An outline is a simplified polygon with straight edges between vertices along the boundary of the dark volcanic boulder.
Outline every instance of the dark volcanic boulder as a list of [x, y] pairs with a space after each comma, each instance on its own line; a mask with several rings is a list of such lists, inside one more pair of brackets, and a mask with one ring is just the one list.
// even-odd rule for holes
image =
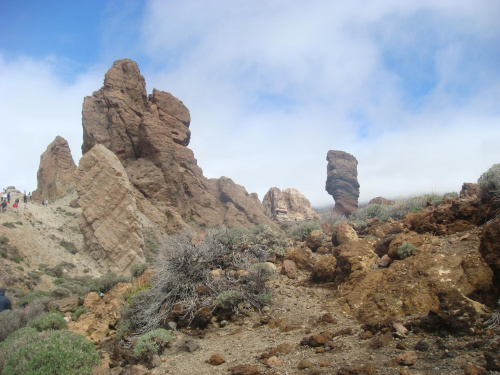
[[356, 210], [358, 206], [359, 190], [360, 186], [357, 179], [357, 161], [355, 157], [350, 154], [343, 151], [339, 151], [329, 150], [327, 156], [328, 165], [327, 171], [326, 191], [333, 196], [335, 203], [334, 212], [344, 215], [348, 215]]

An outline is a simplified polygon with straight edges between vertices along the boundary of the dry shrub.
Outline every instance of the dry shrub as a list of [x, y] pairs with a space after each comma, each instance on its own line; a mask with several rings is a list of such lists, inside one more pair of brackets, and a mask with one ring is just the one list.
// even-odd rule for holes
[[[265, 283], [275, 272], [264, 264], [251, 264], [267, 260], [268, 252], [259, 247], [242, 246], [238, 239], [238, 235], [225, 229], [215, 229], [207, 232], [201, 243], [194, 240], [194, 233], [188, 230], [180, 234], [168, 237], [162, 245], [157, 259], [153, 265], [153, 274], [150, 289], [142, 291], [132, 297], [125, 316], [131, 323], [131, 329], [143, 334], [167, 323], [175, 306], [181, 307], [183, 320], [192, 321], [195, 313], [201, 306], [209, 306], [212, 312], [217, 308], [217, 298], [223, 291], [234, 290], [241, 298], [235, 299], [235, 303], [243, 302], [258, 309], [270, 301], [270, 292]], [[238, 309], [232, 303], [231, 309]]]

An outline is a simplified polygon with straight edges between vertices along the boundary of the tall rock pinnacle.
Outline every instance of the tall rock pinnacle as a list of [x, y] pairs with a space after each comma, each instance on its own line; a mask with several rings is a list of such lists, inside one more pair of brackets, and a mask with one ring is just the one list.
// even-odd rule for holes
[[327, 154], [327, 162], [328, 160], [327, 172], [326, 191], [333, 196], [335, 203], [334, 212], [344, 215], [348, 215], [356, 210], [358, 206], [359, 190], [360, 186], [357, 179], [357, 166], [358, 162], [354, 156], [343, 151], [330, 150]]

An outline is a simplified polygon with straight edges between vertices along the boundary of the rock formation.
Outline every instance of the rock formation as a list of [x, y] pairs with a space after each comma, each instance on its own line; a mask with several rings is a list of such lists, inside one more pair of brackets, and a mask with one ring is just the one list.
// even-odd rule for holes
[[392, 200], [390, 200], [380, 196], [370, 200], [368, 204], [371, 205], [371, 204], [384, 205], [393, 205], [396, 203]]
[[139, 222], [138, 211], [131, 187], [124, 168], [115, 155], [102, 145], [96, 145], [81, 158], [76, 174], [77, 189], [79, 196], [79, 204], [83, 211], [79, 221], [80, 229], [84, 237], [85, 244], [93, 258], [98, 262], [104, 271], [111, 271], [117, 273], [122, 273], [126, 271], [134, 264], [144, 262], [144, 242]]
[[359, 190], [360, 186], [357, 179], [357, 161], [355, 157], [343, 151], [339, 151], [329, 150], [327, 156], [328, 165], [327, 171], [326, 191], [333, 196], [335, 203], [334, 212], [343, 215], [348, 215], [356, 210], [358, 206]]
[[225, 224], [241, 227], [249, 227], [259, 224], [276, 225], [264, 214], [264, 209], [256, 195], [248, 194], [243, 187], [236, 184], [228, 178], [206, 180], [191, 150], [187, 148], [191, 134], [189, 129], [190, 121], [189, 111], [182, 102], [170, 94], [154, 89], [152, 95], [147, 96], [144, 79], [136, 63], [126, 58], [115, 62], [110, 70], [106, 73], [103, 87], [84, 100], [83, 109], [83, 120], [84, 140], [81, 153], [86, 154], [95, 144], [102, 144], [116, 155], [124, 167], [133, 187], [138, 207], [149, 219], [170, 231], [180, 230], [188, 220], [210, 226]]
[[63, 195], [75, 186], [75, 180], [74, 173], [76, 166], [73, 160], [69, 146], [67, 142], [63, 137], [57, 136], [53, 142], [48, 146], [45, 152], [41, 155], [39, 169], [37, 175], [37, 189], [33, 193], [34, 198], [49, 199], [53, 199]]
[[295, 222], [309, 220], [319, 220], [319, 216], [311, 207], [309, 200], [301, 193], [295, 189], [289, 188], [282, 191], [279, 188], [273, 187], [266, 193], [262, 202], [264, 206], [266, 214], [274, 220], [278, 222]]

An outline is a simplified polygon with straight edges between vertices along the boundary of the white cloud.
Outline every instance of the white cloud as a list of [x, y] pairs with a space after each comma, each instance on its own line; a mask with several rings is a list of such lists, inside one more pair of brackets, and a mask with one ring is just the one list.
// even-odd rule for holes
[[69, 143], [75, 163], [77, 163], [81, 154], [82, 135], [81, 114], [83, 98], [91, 93], [102, 84], [104, 70], [94, 71], [79, 75], [69, 82], [62, 80], [60, 73], [67, 63], [52, 57], [39, 61], [24, 57], [7, 59], [0, 54], [0, 119], [2, 126], [3, 145], [0, 149], [0, 161], [2, 159], [1, 188], [12, 185], [21, 190], [32, 191], [37, 187], [36, 178], [40, 157], [50, 143], [59, 135], [66, 139]]
[[[228, 0], [204, 1], [152, 1], [145, 6], [145, 13], [125, 25], [122, 19], [132, 19], [133, 4], [115, 17], [107, 11], [102, 25], [109, 25], [102, 37], [105, 62], [67, 82], [60, 78], [61, 55], [52, 60], [0, 59], [0, 113], [3, 132], [15, 137], [19, 146], [2, 149], [2, 159], [17, 161], [6, 168], [9, 184], [17, 184], [24, 175], [35, 180], [39, 156], [58, 134], [69, 140], [75, 160], [79, 158], [81, 142], [81, 105], [84, 97], [101, 87], [104, 73], [112, 64], [111, 58], [127, 57], [138, 61], [150, 90], [154, 88], [170, 92], [184, 102], [191, 112], [192, 148], [207, 177], [227, 176], [262, 197], [271, 186], [298, 188], [315, 206], [334, 202], [325, 190], [327, 150], [334, 149], [350, 152], [357, 158], [362, 202], [379, 195], [391, 198], [419, 193], [457, 191], [464, 181], [473, 182], [493, 163], [499, 162], [500, 78], [498, 45], [500, 33], [497, 17], [500, 5], [497, 1], [364, 1], [268, 1], [236, 2]], [[126, 43], [137, 26], [141, 28], [131, 40], [138, 43]]]

